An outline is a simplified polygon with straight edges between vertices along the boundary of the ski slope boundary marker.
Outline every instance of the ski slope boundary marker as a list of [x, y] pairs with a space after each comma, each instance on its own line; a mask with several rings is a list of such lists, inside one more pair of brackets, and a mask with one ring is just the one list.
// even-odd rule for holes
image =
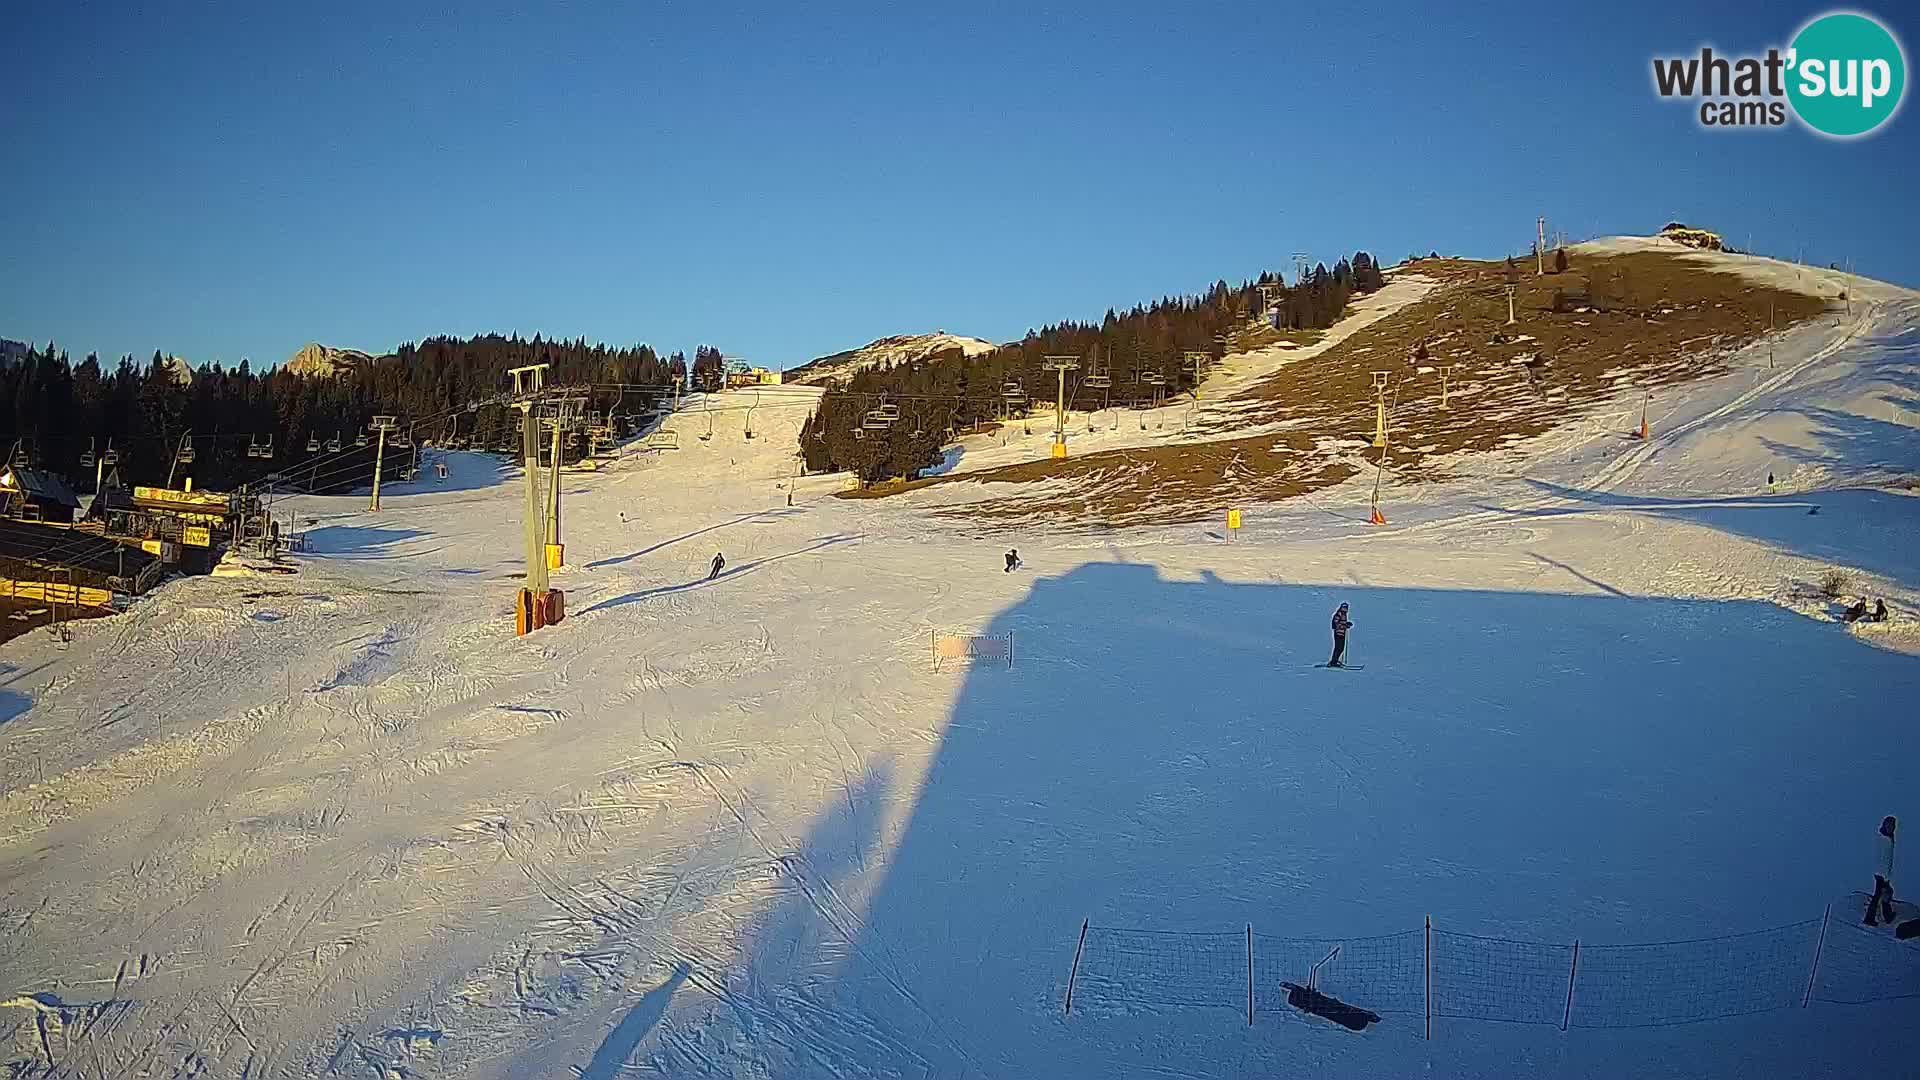
[[942, 661], [948, 660], [966, 662], [977, 660], [1005, 661], [1007, 668], [1013, 667], [1013, 638], [1011, 630], [1004, 636], [959, 635], [941, 634], [937, 632], [930, 633], [933, 673], [939, 673]]

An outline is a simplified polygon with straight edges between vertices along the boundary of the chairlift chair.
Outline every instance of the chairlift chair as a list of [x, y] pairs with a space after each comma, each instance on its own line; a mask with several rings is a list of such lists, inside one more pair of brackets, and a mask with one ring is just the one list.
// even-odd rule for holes
[[89, 449], [80, 455], [79, 464], [81, 468], [91, 468], [95, 466], [97, 460], [94, 451], [94, 439], [89, 438]]
[[342, 447], [342, 440], [339, 432], [336, 432], [336, 436], [326, 442], [325, 447], [326, 452], [330, 453], [337, 453], [341, 451]]
[[117, 451], [113, 447], [111, 439], [110, 438], [107, 447], [100, 456], [100, 463], [105, 466], [111, 467], [117, 465], [119, 460], [119, 456]]
[[318, 438], [316, 434], [310, 436], [306, 446], [306, 452], [310, 454], [318, 453], [322, 448], [321, 442]]
[[357, 434], [354, 444], [356, 447], [363, 448], [370, 444], [370, 439], [364, 432]]

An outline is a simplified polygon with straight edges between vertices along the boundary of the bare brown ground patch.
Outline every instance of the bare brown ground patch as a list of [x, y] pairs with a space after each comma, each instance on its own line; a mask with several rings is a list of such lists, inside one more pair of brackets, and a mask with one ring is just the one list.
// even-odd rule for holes
[[[1426, 458], [1462, 450], [1488, 450], [1548, 430], [1627, 390], [1651, 391], [1726, 372], [1725, 356], [1767, 332], [1823, 313], [1823, 301], [1710, 270], [1677, 254], [1645, 253], [1579, 258], [1565, 273], [1536, 276], [1523, 270], [1513, 305], [1518, 324], [1509, 326], [1503, 263], [1446, 259], [1422, 260], [1416, 270], [1446, 282], [1437, 291], [1338, 343], [1314, 359], [1282, 369], [1244, 395], [1268, 404], [1248, 419], [1301, 422], [1305, 430], [1346, 438], [1371, 438], [1374, 425], [1373, 371], [1388, 372], [1393, 433], [1392, 465], [1418, 472]], [[1442, 369], [1459, 365], [1447, 388], [1449, 410], [1441, 411]], [[1566, 310], [1554, 311], [1554, 291], [1563, 291]]]
[[939, 516], [1010, 522], [1031, 517], [1051, 518], [1064, 513], [1080, 524], [1118, 526], [1203, 520], [1231, 506], [1278, 500], [1342, 481], [1357, 471], [1352, 464], [1313, 456], [1314, 438], [1303, 433], [1287, 432], [1237, 439], [1098, 452], [1061, 461], [1044, 460], [1000, 467], [951, 478], [954, 482], [971, 481], [1021, 483], [1064, 479], [1075, 486], [1073, 493], [1050, 498], [1000, 497], [938, 511]]
[[[1497, 450], [1586, 415], [1623, 394], [1653, 393], [1727, 372], [1727, 356], [1764, 334], [1828, 312], [1824, 301], [1709, 269], [1680, 252], [1577, 257], [1566, 272], [1535, 276], [1530, 261], [1521, 267], [1514, 303], [1517, 324], [1509, 327], [1504, 262], [1425, 258], [1406, 270], [1442, 281], [1432, 293], [1306, 360], [1287, 366], [1234, 398], [1252, 408], [1195, 422], [1224, 436], [1216, 441], [1104, 452], [1059, 462], [1043, 460], [939, 479], [943, 482], [1067, 480], [1075, 487], [1071, 494], [994, 498], [938, 511], [940, 515], [997, 521], [1067, 518], [1085, 524], [1130, 525], [1195, 521], [1228, 507], [1288, 498], [1340, 483], [1358, 471], [1351, 456], [1355, 441], [1372, 438], [1375, 419], [1373, 371], [1388, 372], [1391, 439], [1387, 469], [1401, 481], [1444, 479], [1428, 461], [1454, 452]], [[1253, 437], [1231, 435], [1249, 425], [1287, 423], [1286, 431]], [[1315, 448], [1323, 438], [1349, 441], [1346, 455]], [[1623, 438], [1637, 427], [1638, 414], [1615, 416]], [[1440, 370], [1455, 365], [1444, 411]], [[1562, 290], [1565, 310], [1554, 311], [1554, 290]]]

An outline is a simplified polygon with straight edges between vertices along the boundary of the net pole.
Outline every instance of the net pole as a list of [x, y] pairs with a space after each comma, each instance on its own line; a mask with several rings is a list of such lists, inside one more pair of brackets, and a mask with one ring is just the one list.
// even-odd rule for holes
[[1425, 919], [1424, 948], [1425, 957], [1424, 970], [1424, 1010], [1425, 1014], [1423, 1038], [1430, 1041], [1432, 1012], [1431, 1003], [1432, 975], [1432, 933], [1431, 918], [1429, 914]]
[[1803, 999], [1803, 1008], [1807, 1008], [1810, 1004], [1812, 994], [1817, 976], [1818, 965], [1823, 948], [1831, 911], [1831, 903], [1829, 903], [1823, 912], [1823, 916], [1810, 969], [1806, 990]]
[[1577, 971], [1580, 943], [1577, 938], [1572, 947], [1568, 987], [1566, 997], [1566, 1001], [1561, 1028], [1563, 1032], [1567, 1030], [1570, 1023], [1571, 1008], [1573, 1001], [1574, 988]]
[[1083, 919], [1083, 923], [1070, 972], [1070, 977], [1065, 1000], [1065, 1014], [1070, 1016], [1074, 987], [1077, 976], [1077, 971], [1084, 948], [1084, 944], [1087, 933], [1089, 920]]

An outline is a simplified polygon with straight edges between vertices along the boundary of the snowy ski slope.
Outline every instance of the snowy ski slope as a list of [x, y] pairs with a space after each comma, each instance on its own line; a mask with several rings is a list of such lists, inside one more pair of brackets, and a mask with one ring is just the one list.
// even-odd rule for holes
[[[565, 476], [568, 621], [521, 640], [510, 633], [520, 534], [518, 471], [478, 455], [447, 454], [451, 477], [390, 488], [377, 515], [353, 497], [305, 499], [312, 547], [295, 573], [175, 580], [119, 618], [79, 623], [68, 647], [35, 633], [0, 655], [0, 1014], [11, 1075], [269, 1077], [961, 1076], [1900, 1075], [1920, 1059], [1914, 1000], [1790, 1010], [1679, 1027], [1600, 1031], [1437, 1020], [1432, 1042], [1398, 1016], [1358, 1035], [1291, 1011], [1085, 1001], [1061, 1010], [1080, 925], [1335, 937], [1420, 927], [1547, 941], [1632, 942], [1702, 937], [1798, 922], [1870, 882], [1873, 828], [1885, 813], [1920, 822], [1910, 702], [1920, 695], [1920, 501], [1898, 482], [1920, 472], [1920, 295], [1857, 281], [1853, 314], [1799, 328], [1764, 355], [1659, 404], [1646, 445], [1586, 417], [1510, 451], [1463, 460], [1453, 483], [1388, 492], [1389, 528], [1365, 526], [1363, 487], [1256, 508], [1232, 545], [1212, 526], [1004, 531], [928, 515], [965, 484], [879, 501], [834, 499], [839, 477], [792, 478], [794, 438], [813, 400], [804, 388], [762, 394], [747, 441], [743, 391], [690, 400], [671, 421], [683, 449], [633, 453], [604, 471]], [[934, 632], [1014, 634], [1015, 665], [929, 672]], [[1845, 627], [1807, 587], [1833, 566], [1896, 611], [1889, 625]], [[1356, 673], [1323, 672], [1331, 609], [1352, 604]], [[728, 573], [702, 580], [716, 549]]]

